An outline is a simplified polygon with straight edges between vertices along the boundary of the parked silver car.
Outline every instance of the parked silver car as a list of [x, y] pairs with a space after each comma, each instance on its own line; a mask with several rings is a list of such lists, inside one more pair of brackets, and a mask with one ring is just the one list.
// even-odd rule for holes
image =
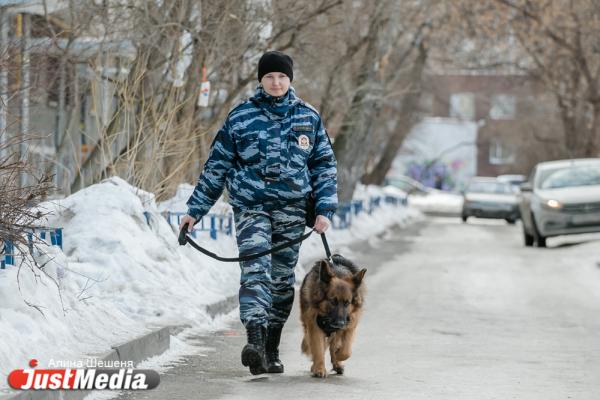
[[600, 158], [590, 158], [545, 162], [537, 164], [530, 175], [529, 180], [521, 185], [520, 207], [523, 224], [523, 233], [525, 246], [532, 246], [535, 242], [538, 247], [546, 247], [546, 239], [553, 236], [583, 233], [600, 232]]
[[461, 218], [465, 223], [470, 216], [485, 218], [503, 219], [512, 224], [519, 218], [519, 213], [517, 197], [509, 182], [501, 182], [494, 178], [478, 177], [474, 177], [470, 182], [464, 192], [464, 200]]

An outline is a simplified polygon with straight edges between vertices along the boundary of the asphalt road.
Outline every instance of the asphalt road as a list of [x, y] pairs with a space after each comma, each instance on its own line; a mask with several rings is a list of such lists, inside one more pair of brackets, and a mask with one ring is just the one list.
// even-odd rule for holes
[[298, 398], [321, 399], [581, 399], [598, 400], [600, 396], [600, 267], [586, 259], [581, 262], [579, 248], [588, 248], [599, 241], [582, 244], [558, 245], [550, 249], [523, 248], [518, 225], [479, 221], [463, 225], [455, 218], [432, 218], [421, 228], [414, 227], [391, 234], [374, 248], [363, 243], [344, 252], [368, 270], [365, 281], [368, 286], [364, 316], [359, 326], [353, 354], [346, 364], [345, 376], [332, 374], [326, 380], [310, 377], [310, 361], [300, 353], [301, 331], [297, 306], [284, 330], [281, 351], [286, 374], [253, 376], [240, 364], [240, 352], [245, 342], [243, 327], [237, 322], [227, 331], [211, 333], [194, 339], [211, 351], [186, 358], [184, 362], [161, 376], [160, 386], [154, 391], [122, 394], [119, 399], [272, 399]]

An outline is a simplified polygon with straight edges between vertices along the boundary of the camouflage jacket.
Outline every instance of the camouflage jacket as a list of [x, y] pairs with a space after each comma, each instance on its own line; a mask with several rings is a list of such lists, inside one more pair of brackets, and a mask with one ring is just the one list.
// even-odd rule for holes
[[254, 96], [234, 108], [229, 114], [223, 126], [218, 132], [211, 146], [208, 157], [193, 193], [187, 202], [188, 214], [197, 219], [205, 215], [220, 196], [225, 186], [228, 190], [233, 211], [251, 209], [268, 211], [289, 203], [302, 200], [312, 191], [316, 200], [316, 213], [331, 218], [337, 207], [337, 176], [336, 161], [330, 141], [318, 112], [311, 106], [296, 97], [294, 90], [291, 86], [286, 95], [276, 98], [269, 95], [259, 85]]

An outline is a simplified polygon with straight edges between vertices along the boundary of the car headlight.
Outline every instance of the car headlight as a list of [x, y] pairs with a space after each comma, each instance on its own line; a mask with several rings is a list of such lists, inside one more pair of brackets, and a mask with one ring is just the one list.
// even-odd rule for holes
[[564, 206], [559, 201], [552, 199], [548, 199], [550, 200], [545, 200], [543, 203], [543, 205], [550, 209], [554, 210], [558, 210], [562, 208]]

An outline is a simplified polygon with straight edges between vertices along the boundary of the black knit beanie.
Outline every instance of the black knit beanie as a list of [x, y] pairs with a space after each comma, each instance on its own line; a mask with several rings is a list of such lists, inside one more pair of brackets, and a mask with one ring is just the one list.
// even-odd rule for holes
[[263, 76], [271, 72], [281, 72], [288, 76], [291, 82], [293, 79], [293, 61], [291, 57], [279, 51], [268, 51], [261, 56], [258, 65], [258, 81], [260, 82]]

